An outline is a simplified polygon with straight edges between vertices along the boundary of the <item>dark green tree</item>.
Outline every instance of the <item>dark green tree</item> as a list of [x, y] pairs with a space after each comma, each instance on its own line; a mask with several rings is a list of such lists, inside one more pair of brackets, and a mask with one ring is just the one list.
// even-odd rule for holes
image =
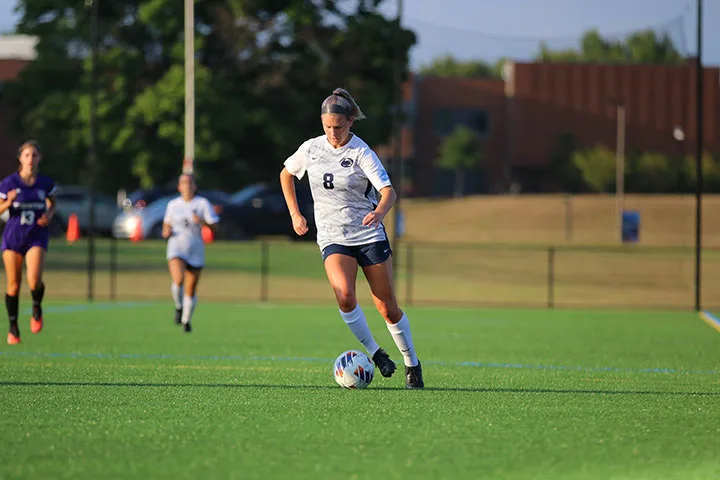
[[505, 58], [500, 60], [494, 64], [492, 64], [479, 60], [461, 61], [449, 54], [435, 58], [428, 64], [419, 66], [418, 73], [425, 75], [447, 77], [480, 78], [498, 79], [502, 79], [502, 69], [505, 62]]
[[558, 185], [563, 192], [568, 193], [577, 193], [583, 191], [585, 186], [581, 172], [573, 161], [573, 154], [577, 148], [577, 143], [574, 136], [570, 133], [564, 133], [557, 136], [553, 149], [550, 155], [550, 171], [553, 179], [557, 181]]
[[[357, 124], [357, 133], [372, 145], [386, 142], [389, 134], [394, 89], [392, 45], [399, 44], [403, 66], [407, 65], [407, 53], [416, 37], [379, 13], [380, 0], [360, 0], [339, 10], [334, 2], [309, 2], [302, 0], [195, 0], [196, 84], [196, 169], [203, 186], [236, 189], [255, 180], [275, 178], [284, 158], [291, 154], [304, 139], [322, 133], [319, 124], [319, 103], [338, 85], [351, 90], [371, 120]], [[183, 2], [166, 0], [115, 0], [99, 2], [98, 127], [98, 186], [105, 191], [166, 183], [180, 172], [184, 145]], [[17, 114], [14, 125], [22, 137], [37, 137], [45, 146], [47, 161], [43, 168], [63, 183], [76, 183], [86, 177], [89, 136], [89, 12], [85, 0], [20, 0], [17, 7], [21, 17], [16, 32], [38, 36], [37, 59], [24, 71], [19, 80], [8, 86], [8, 95]]]
[[679, 64], [684, 62], [684, 58], [667, 34], [658, 34], [652, 30], [642, 30], [631, 35], [623, 41], [603, 38], [597, 30], [589, 30], [582, 37], [580, 50], [568, 49], [554, 50], [550, 48], [546, 42], [541, 42], [539, 51], [535, 60], [546, 62], [586, 62], [609, 63], [622, 63], [635, 64], [639, 63], [654, 64]]
[[572, 155], [572, 162], [581, 174], [585, 184], [591, 191], [601, 193], [614, 191], [616, 170], [616, 158], [615, 153], [603, 147], [595, 147], [583, 150], [576, 150]]
[[456, 197], [464, 195], [465, 174], [467, 170], [477, 168], [482, 166], [483, 154], [482, 147], [475, 131], [468, 127], [461, 125], [456, 127], [444, 140], [440, 147], [439, 155], [436, 160], [436, 166], [455, 171], [455, 181], [454, 194]]

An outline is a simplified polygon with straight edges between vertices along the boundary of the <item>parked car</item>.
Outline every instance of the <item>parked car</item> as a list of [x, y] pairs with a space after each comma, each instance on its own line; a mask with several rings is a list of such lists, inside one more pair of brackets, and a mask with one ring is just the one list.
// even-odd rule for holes
[[161, 186], [144, 189], [139, 189], [129, 193], [123, 203], [123, 207], [128, 208], [143, 208], [153, 202], [163, 197], [177, 195], [177, 184], [170, 184], [172, 185]]
[[[130, 238], [139, 226], [141, 226], [143, 238], [161, 238], [162, 229], [162, 225], [167, 205], [172, 199], [177, 198], [180, 194], [168, 195], [154, 201], [143, 208], [132, 207], [116, 216], [112, 229], [113, 235], [117, 238]], [[224, 192], [216, 190], [211, 190], [207, 191], [201, 191], [197, 194], [209, 199], [217, 214], [221, 214], [226, 206], [231, 204], [231, 199], [230, 195]]]
[[218, 238], [234, 240], [249, 239], [261, 236], [286, 236], [295, 239], [310, 240], [314, 241], [316, 237], [313, 204], [309, 186], [306, 182], [296, 183], [296, 191], [301, 212], [308, 222], [309, 232], [301, 238], [294, 232], [284, 197], [279, 183], [260, 183], [250, 185], [232, 195], [233, 202], [225, 207], [220, 216], [220, 223], [218, 229]]
[[[76, 214], [81, 232], [86, 235], [89, 229], [90, 203], [90, 194], [91, 190], [84, 186], [66, 185], [59, 185], [55, 197], [56, 203], [55, 228], [51, 227], [53, 233], [57, 233], [56, 228], [66, 231], [70, 215]], [[94, 214], [95, 231], [109, 236], [112, 231], [114, 219], [121, 210], [113, 198], [107, 195], [97, 192], [93, 192], [94, 202]]]

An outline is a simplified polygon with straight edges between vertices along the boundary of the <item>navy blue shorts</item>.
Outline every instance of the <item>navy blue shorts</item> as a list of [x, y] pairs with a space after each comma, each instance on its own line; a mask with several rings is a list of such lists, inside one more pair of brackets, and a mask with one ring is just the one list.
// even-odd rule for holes
[[3, 235], [1, 251], [9, 250], [17, 253], [23, 256], [33, 247], [40, 247], [47, 252], [48, 248], [49, 238], [47, 232], [40, 232], [33, 235], [20, 236], [16, 235]]
[[329, 245], [322, 250], [322, 255], [323, 261], [329, 256], [333, 254], [341, 254], [355, 258], [360, 266], [364, 267], [382, 263], [388, 259], [392, 252], [390, 246], [389, 241], [385, 240], [368, 244], [353, 246], [347, 246], [336, 244]]

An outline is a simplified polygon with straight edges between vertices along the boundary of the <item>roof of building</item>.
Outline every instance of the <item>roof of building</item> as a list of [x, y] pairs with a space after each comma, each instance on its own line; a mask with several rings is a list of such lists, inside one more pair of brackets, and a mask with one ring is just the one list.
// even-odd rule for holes
[[0, 60], [33, 60], [36, 56], [36, 52], [35, 48], [38, 41], [37, 37], [28, 35], [0, 35]]

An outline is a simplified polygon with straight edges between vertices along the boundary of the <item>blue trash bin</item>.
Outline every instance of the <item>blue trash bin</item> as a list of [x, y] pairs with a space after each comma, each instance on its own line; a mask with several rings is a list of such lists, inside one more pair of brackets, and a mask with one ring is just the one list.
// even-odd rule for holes
[[622, 239], [623, 243], [636, 243], [639, 241], [640, 219], [640, 213], [637, 211], [631, 210], [633, 211], [623, 211], [622, 216]]

